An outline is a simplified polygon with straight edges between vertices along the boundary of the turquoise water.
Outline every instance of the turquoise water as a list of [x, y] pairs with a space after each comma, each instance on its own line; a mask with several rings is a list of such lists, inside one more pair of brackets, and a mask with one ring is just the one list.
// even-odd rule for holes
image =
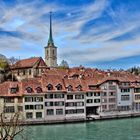
[[[116, 120], [98, 121], [99, 122], [80, 123], [66, 124], [54, 125], [46, 125], [30, 126], [26, 127], [24, 133], [24, 138], [27, 140], [140, 140], [140, 118], [136, 118], [132, 119], [128, 119]], [[21, 140], [21, 137], [20, 137], [15, 140]]]

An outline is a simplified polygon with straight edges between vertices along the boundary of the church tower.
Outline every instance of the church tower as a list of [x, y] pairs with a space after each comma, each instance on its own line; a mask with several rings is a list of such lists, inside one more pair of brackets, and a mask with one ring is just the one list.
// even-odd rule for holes
[[52, 34], [52, 19], [51, 14], [52, 14], [50, 11], [50, 26], [49, 37], [47, 46], [45, 48], [45, 61], [47, 66], [50, 67], [57, 67], [57, 48], [54, 44]]

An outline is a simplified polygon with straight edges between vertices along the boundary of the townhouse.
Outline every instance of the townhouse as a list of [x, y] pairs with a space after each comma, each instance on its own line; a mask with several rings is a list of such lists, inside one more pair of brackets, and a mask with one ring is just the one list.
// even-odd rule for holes
[[102, 113], [116, 111], [131, 111], [133, 110], [139, 112], [140, 110], [140, 78], [132, 75], [120, 75], [122, 76], [109, 75], [104, 72], [99, 71], [95, 70], [87, 70], [84, 68], [76, 68], [67, 70], [53, 69], [48, 69], [44, 71], [41, 76], [25, 79], [18, 81], [13, 82], [11, 81], [0, 84], [0, 112], [5, 114], [5, 118], [10, 118], [10, 116], [16, 112], [20, 112], [22, 119], [26, 122], [42, 122], [61, 121], [84, 120], [88, 117], [98, 115], [99, 117]]

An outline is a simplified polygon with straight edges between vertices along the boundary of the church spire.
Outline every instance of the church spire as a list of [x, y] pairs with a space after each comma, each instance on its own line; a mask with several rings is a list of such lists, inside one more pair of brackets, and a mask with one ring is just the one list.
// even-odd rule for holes
[[48, 44], [53, 44], [54, 42], [53, 43], [52, 30], [52, 19], [51, 15], [52, 17], [52, 12], [50, 12], [50, 31], [49, 35]]

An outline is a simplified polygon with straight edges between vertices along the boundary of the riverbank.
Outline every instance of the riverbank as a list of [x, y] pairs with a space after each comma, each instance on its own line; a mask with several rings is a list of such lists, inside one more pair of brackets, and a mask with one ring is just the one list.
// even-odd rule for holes
[[51, 124], [58, 124], [73, 123], [85, 122], [94, 121], [106, 120], [113, 119], [131, 118], [133, 118], [140, 117], [140, 112], [132, 111], [134, 112], [130, 111], [116, 112], [111, 111], [113, 112], [103, 112], [99, 114], [101, 115], [90, 115], [85, 118], [73, 118], [69, 119], [57, 120], [35, 120], [27, 121], [23, 122], [23, 125], [36, 125]]

